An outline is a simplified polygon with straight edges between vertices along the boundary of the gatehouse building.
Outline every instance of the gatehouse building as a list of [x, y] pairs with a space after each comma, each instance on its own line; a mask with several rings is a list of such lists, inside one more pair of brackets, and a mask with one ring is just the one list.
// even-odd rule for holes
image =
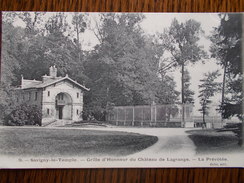
[[21, 76], [21, 86], [16, 91], [16, 99], [18, 103], [25, 103], [29, 105], [35, 105], [40, 107], [42, 111], [42, 125], [56, 121], [66, 120], [67, 121], [77, 121], [82, 120], [83, 102], [83, 96], [84, 92], [89, 91], [89, 89], [77, 82], [72, 79], [67, 75], [65, 77], [57, 76], [57, 69], [54, 65], [49, 68], [49, 75], [43, 75], [41, 81], [35, 80], [28, 80]]

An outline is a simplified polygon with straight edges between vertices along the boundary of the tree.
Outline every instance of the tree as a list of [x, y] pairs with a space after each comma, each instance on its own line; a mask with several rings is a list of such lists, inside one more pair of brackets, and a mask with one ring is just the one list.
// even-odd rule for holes
[[79, 47], [80, 49], [81, 44], [80, 41], [80, 34], [85, 32], [86, 27], [87, 29], [86, 16], [84, 14], [80, 13], [74, 13], [74, 14], [72, 18], [72, 23], [74, 27], [74, 31], [76, 35], [76, 37], [74, 41], [76, 44], [78, 49]]
[[198, 110], [203, 114], [203, 125], [206, 126], [205, 116], [208, 115], [209, 104], [211, 104], [211, 97], [213, 97], [220, 89], [220, 85], [222, 85], [218, 82], [216, 82], [216, 80], [220, 75], [218, 69], [217, 71], [205, 73], [204, 76], [204, 78], [200, 80], [201, 84], [199, 86], [200, 91], [198, 92], [200, 93], [198, 97], [199, 97], [200, 101], [201, 109]]
[[[203, 47], [198, 45], [198, 41], [200, 40], [200, 34], [203, 33], [200, 23], [194, 20], [190, 19], [183, 23], [179, 23], [176, 18], [172, 22], [170, 27], [164, 31], [163, 35], [161, 37], [164, 43], [166, 50], [170, 53], [171, 57], [171, 63], [167, 65], [167, 69], [171, 67], [172, 66], [177, 66], [181, 67], [181, 101], [183, 105], [183, 107], [186, 102], [185, 81], [185, 67], [190, 63], [194, 63], [203, 59], [207, 57], [206, 53], [203, 49]], [[183, 112], [182, 118], [183, 124], [184, 122], [184, 114]]]
[[[5, 75], [13, 75], [7, 78], [12, 81], [7, 83], [15, 86], [20, 85], [20, 75], [24, 74], [31, 79], [37, 72], [37, 76], [40, 71], [42, 71], [42, 66], [40, 63], [44, 61], [43, 54], [44, 52], [43, 47], [44, 41], [44, 37], [41, 32], [40, 27], [41, 22], [42, 24], [41, 18], [46, 13], [37, 13], [21, 12], [12, 14], [8, 12], [9, 13], [4, 14], [3, 27], [3, 42], [4, 40], [3, 47], [4, 47], [3, 52], [3, 65], [6, 66], [3, 70], [2, 80], [5, 80]], [[24, 23], [24, 27], [14, 26], [12, 25], [17, 19], [19, 22], [20, 18]], [[8, 20], [12, 17], [12, 21]]]
[[163, 75], [157, 87], [157, 91], [156, 95], [157, 99], [155, 102], [157, 102], [159, 104], [172, 104], [177, 103], [180, 92], [179, 92], [175, 90], [176, 86], [176, 82], [173, 79], [173, 78], [167, 75]]
[[83, 55], [81, 43], [80, 38], [81, 33], [84, 33], [87, 28], [87, 20], [88, 22], [87, 16], [83, 13], [74, 13], [73, 17], [72, 18], [73, 31], [75, 32], [75, 37], [73, 40], [73, 41], [76, 45], [77, 53], [78, 55], [77, 62], [76, 66], [73, 71], [74, 72], [77, 74], [76, 79], [81, 82], [81, 81], [85, 79], [87, 77], [83, 74], [84, 72], [84, 55]]
[[17, 82], [18, 79], [16, 73], [14, 72], [20, 68], [20, 63], [19, 65], [21, 51], [23, 44], [24, 30], [20, 28], [16, 28], [10, 24], [3, 21], [2, 40], [2, 59], [1, 68], [3, 72], [1, 72], [1, 82], [11, 85]]
[[217, 59], [219, 65], [223, 66], [222, 99], [220, 107], [222, 116], [224, 119], [229, 118], [233, 116], [236, 116], [243, 120], [242, 102], [243, 98], [242, 79], [243, 75], [241, 55], [242, 53], [241, 49], [242, 41], [242, 22], [243, 22], [241, 14], [220, 14], [220, 25], [217, 27], [215, 27], [211, 37], [210, 38], [212, 42], [211, 48], [210, 50], [213, 58]]
[[185, 97], [185, 101], [186, 103], [190, 103], [193, 104], [194, 102], [194, 96], [195, 92], [194, 91], [190, 89], [191, 81], [190, 83], [191, 78], [188, 70], [185, 70], [184, 81], [184, 87]]
[[[64, 13], [55, 13], [50, 17], [46, 17], [45, 21], [41, 23], [46, 30], [39, 30], [36, 28], [34, 29], [35, 35], [32, 30], [32, 32], [28, 33], [28, 39], [24, 42], [27, 42], [28, 48], [24, 48], [21, 53], [21, 68], [18, 72], [18, 76], [24, 73], [24, 77], [30, 79], [38, 79], [40, 80], [43, 75], [47, 73], [48, 69], [51, 65], [55, 65], [58, 69], [58, 75], [63, 75], [68, 74], [77, 81], [82, 83], [82, 76], [83, 66], [78, 57], [82, 55], [81, 50], [77, 50], [77, 43], [67, 34], [68, 26], [69, 26], [66, 20], [66, 17]], [[34, 24], [29, 21], [29, 15], [25, 20], [27, 21], [26, 26]], [[45, 32], [45, 34], [40, 32], [40, 31]]]
[[34, 36], [44, 32], [44, 27], [42, 27], [43, 21], [43, 17], [45, 17], [46, 12], [32, 12], [34, 13], [26, 12], [19, 12], [18, 14], [17, 12], [17, 17], [23, 21], [26, 24], [25, 29], [27, 38], [28, 36], [30, 39]]
[[122, 105], [131, 105], [150, 104], [156, 99], [156, 87], [159, 81], [158, 73], [157, 73], [159, 66], [159, 62], [162, 52], [159, 48], [159, 45], [153, 41], [152, 37], [147, 37], [143, 35], [143, 32], [139, 25], [140, 21], [143, 19], [143, 15], [133, 14], [104, 14], [102, 17], [102, 22], [97, 24], [98, 26], [96, 34], [100, 42], [89, 55], [88, 59], [85, 63], [85, 72], [90, 80], [87, 84], [89, 88], [91, 88], [87, 98], [86, 104], [89, 104], [88, 108], [94, 108], [94, 106], [101, 106], [100, 110], [105, 112], [107, 107], [109, 104]]
[[12, 87], [7, 83], [1, 82], [0, 85], [0, 121], [4, 119], [17, 105], [16, 101], [15, 101], [11, 91], [14, 88]]
[[41, 125], [41, 122], [42, 112], [40, 107], [33, 105], [22, 104], [18, 106], [17, 106], [6, 116], [4, 120], [4, 124], [8, 126], [15, 126], [32, 125]]
[[0, 93], [0, 120], [4, 118], [12, 109], [15, 105], [15, 101], [13, 101], [12, 94], [11, 95], [12, 86], [18, 82], [18, 76], [16, 73], [20, 68], [20, 59], [22, 44], [23, 46], [24, 29], [20, 28], [17, 28], [12, 25], [13, 19], [16, 15], [15, 13], [14, 16], [10, 16], [10, 17], [6, 15], [3, 17], [2, 28], [2, 57], [1, 68]]

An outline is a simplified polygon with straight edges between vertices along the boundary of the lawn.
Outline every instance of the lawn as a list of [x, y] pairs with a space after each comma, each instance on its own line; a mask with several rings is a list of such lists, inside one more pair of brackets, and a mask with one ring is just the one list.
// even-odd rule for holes
[[143, 135], [134, 133], [107, 131], [88, 130], [80, 129], [59, 129], [37, 128], [25, 128], [21, 127], [17, 128], [13, 127], [14, 128], [0, 128], [0, 154], [4, 155], [15, 156], [53, 156], [97, 156], [101, 155], [120, 156], [128, 155], [142, 150], [152, 145], [157, 142], [158, 138], [154, 136]]
[[190, 130], [186, 132], [189, 134], [189, 138], [193, 141], [196, 146], [196, 153], [200, 154], [219, 153], [223, 153], [240, 152], [244, 152], [244, 149], [238, 145], [238, 138], [231, 132], [218, 132], [213, 129], [203, 129], [199, 130]]

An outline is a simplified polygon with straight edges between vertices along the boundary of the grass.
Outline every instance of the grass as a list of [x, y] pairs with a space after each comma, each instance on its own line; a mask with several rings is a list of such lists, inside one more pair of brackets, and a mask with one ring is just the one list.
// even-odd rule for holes
[[136, 152], [140, 151], [154, 144], [158, 139], [158, 138], [154, 136], [142, 135], [134, 133], [119, 132], [76, 129], [58, 129], [36, 128], [23, 128], [21, 127], [17, 128], [14, 127], [10, 128], [0, 128], [0, 155], [17, 156], [48, 156], [52, 157], [57, 156], [96, 156], [103, 155], [122, 156], [132, 154]]
[[219, 153], [223, 153], [240, 152], [244, 152], [244, 149], [238, 145], [238, 138], [231, 132], [218, 132], [213, 129], [203, 129], [199, 130], [190, 130], [186, 132], [189, 134], [189, 138], [193, 141], [196, 146], [196, 153], [199, 154]]

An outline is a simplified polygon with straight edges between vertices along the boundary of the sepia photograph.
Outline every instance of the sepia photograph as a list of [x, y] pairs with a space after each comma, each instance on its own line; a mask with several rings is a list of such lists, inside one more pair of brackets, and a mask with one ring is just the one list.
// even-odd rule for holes
[[243, 122], [243, 47], [244, 13], [89, 13], [67, 12], [7, 12], [2, 12], [1, 29], [0, 122], [0, 168], [74, 168], [149, 167], [244, 167]]

